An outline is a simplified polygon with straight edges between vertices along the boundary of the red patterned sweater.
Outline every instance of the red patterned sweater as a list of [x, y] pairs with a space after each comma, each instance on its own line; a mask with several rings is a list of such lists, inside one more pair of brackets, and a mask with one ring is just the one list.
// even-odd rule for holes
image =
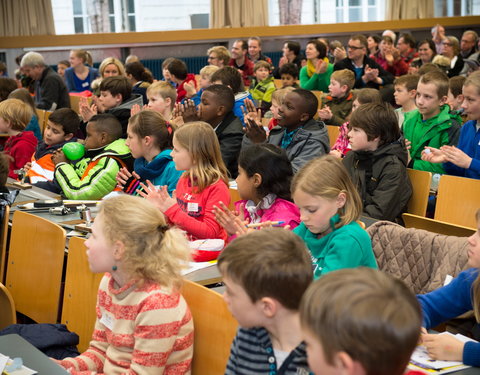
[[79, 357], [63, 359], [60, 364], [75, 375], [106, 374], [159, 374], [172, 375], [189, 374], [193, 352], [193, 320], [185, 301], [179, 292], [173, 292], [155, 283], [145, 283], [142, 287], [138, 287], [132, 282], [118, 289], [115, 288], [114, 281], [110, 274], [106, 273], [100, 284], [96, 306], [97, 319], [90, 347]]

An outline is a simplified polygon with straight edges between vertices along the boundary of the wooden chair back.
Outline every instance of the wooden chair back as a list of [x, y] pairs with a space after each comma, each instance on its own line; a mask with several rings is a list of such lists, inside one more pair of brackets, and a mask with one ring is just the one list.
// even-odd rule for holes
[[451, 236], [464, 237], [468, 237], [472, 235], [475, 231], [475, 229], [453, 224], [440, 221], [420, 216], [407, 213], [403, 213], [402, 216], [406, 228], [413, 228], [422, 229], [427, 231], [441, 234]]
[[241, 200], [239, 193], [237, 189], [229, 188], [230, 196], [230, 200], [229, 209], [231, 210], [235, 210], [235, 202]]
[[85, 239], [77, 237], [72, 237], [69, 241], [67, 266], [65, 280], [65, 284], [61, 322], [67, 326], [69, 330], [78, 334], [80, 339], [78, 349], [82, 353], [88, 348], [92, 335], [96, 319], [96, 306], [98, 287], [104, 274], [95, 274], [90, 271], [87, 258], [85, 244], [84, 246]]
[[318, 103], [318, 109], [320, 109], [322, 105], [322, 101], [323, 91], [315, 90], [311, 90], [312, 93], [317, 97]]
[[340, 132], [340, 128], [339, 126], [331, 125], [326, 125], [328, 133], [330, 143], [330, 147], [333, 147], [335, 144]]
[[435, 220], [441, 221], [471, 228], [476, 228], [477, 225], [475, 215], [476, 211], [480, 208], [480, 180], [447, 175], [443, 175], [440, 179], [438, 189], [436, 207], [434, 217]]
[[[79, 113], [79, 105], [80, 99], [81, 97], [77, 95], [71, 95], [69, 96], [70, 100], [70, 103], [71, 109], [75, 111], [78, 115]], [[87, 97], [87, 100], [90, 106], [92, 103], [92, 97]]]
[[281, 89], [283, 85], [282, 80], [280, 79], [274, 79], [274, 84], [276, 89]]
[[432, 176], [431, 172], [416, 170], [407, 168], [407, 173], [410, 181], [412, 185], [412, 195], [408, 203], [407, 208], [407, 212], [411, 214], [421, 216], [425, 216], [430, 192], [430, 187]]
[[10, 293], [3, 283], [0, 283], [0, 330], [12, 324], [16, 324], [16, 313], [14, 301]]
[[24, 212], [16, 211], [13, 216], [6, 281], [6, 285], [9, 289], [14, 299], [17, 311], [29, 317], [38, 323], [56, 323], [58, 315], [62, 274], [65, 252], [65, 241], [66, 237], [65, 230], [58, 225], [46, 219]]
[[52, 112], [40, 109], [36, 109], [38, 120], [39, 125], [41, 133], [43, 134], [45, 128], [47, 123], [48, 119]]
[[224, 374], [230, 353], [230, 348], [237, 331], [238, 324], [229, 311], [225, 302], [220, 294], [193, 282], [185, 279], [182, 289], [182, 294], [186, 301], [191, 311], [193, 317], [195, 330], [194, 351], [192, 366], [192, 375], [201, 375], [205, 374], [214, 375]]
[[0, 225], [0, 282], [3, 283], [5, 282], [6, 264], [7, 242], [8, 236], [8, 229], [10, 209], [10, 205], [4, 205], [3, 208], [3, 216], [2, 221]]

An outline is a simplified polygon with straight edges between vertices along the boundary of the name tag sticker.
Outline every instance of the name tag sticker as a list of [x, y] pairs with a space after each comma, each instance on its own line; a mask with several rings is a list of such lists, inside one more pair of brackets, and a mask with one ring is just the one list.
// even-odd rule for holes
[[101, 323], [110, 330], [114, 330], [113, 329], [114, 320], [112, 316], [106, 312], [104, 312], [100, 320], [100, 324]]
[[188, 202], [187, 208], [188, 212], [198, 212], [198, 203], [190, 202], [189, 204]]
[[89, 82], [84, 82], [83, 84], [82, 82], [82, 87], [88, 87], [89, 86]]

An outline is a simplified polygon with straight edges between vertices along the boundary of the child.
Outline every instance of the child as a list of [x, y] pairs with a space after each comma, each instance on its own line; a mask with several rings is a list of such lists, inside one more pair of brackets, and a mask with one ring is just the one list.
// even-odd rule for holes
[[203, 67], [200, 71], [200, 78], [199, 83], [200, 89], [198, 93], [193, 82], [189, 82], [184, 85], [184, 87], [187, 93], [185, 99], [189, 98], [194, 102], [197, 107], [200, 103], [202, 94], [204, 89], [208, 87], [212, 84], [211, 78], [214, 73], [220, 68], [214, 65], [210, 65]]
[[192, 83], [196, 89], [197, 83], [194, 74], [188, 72], [187, 65], [181, 60], [177, 59], [173, 59], [166, 67], [170, 76], [170, 80], [176, 84], [177, 96], [176, 102], [179, 103], [186, 97], [187, 92], [184, 87], [185, 84]]
[[183, 234], [178, 229], [167, 229], [163, 215], [144, 200], [137, 197], [123, 195], [106, 200], [101, 205], [92, 227], [92, 234], [85, 243], [90, 268], [93, 273], [105, 273], [100, 283], [96, 309], [97, 318], [90, 347], [78, 357], [64, 359], [59, 363], [73, 374], [83, 373], [110, 374], [130, 373], [143, 374], [177, 373], [185, 374], [190, 372], [193, 349], [193, 320], [187, 305], [179, 291], [182, 279], [181, 271], [189, 257], [189, 247]]
[[176, 101], [177, 94], [175, 89], [169, 82], [162, 81], [155, 82], [147, 88], [148, 108], [161, 114], [166, 121], [170, 121], [172, 118], [172, 112], [174, 108]]
[[233, 316], [238, 320], [240, 327], [232, 344], [230, 356], [225, 375], [278, 374], [292, 375], [299, 374], [309, 374], [306, 356], [306, 349], [301, 337], [298, 309], [302, 295], [312, 280], [312, 265], [308, 254], [302, 241], [291, 232], [277, 228], [266, 228], [237, 238], [222, 251], [217, 263], [226, 288], [224, 298]]
[[293, 63], [285, 63], [279, 68], [279, 72], [282, 83], [282, 88], [291, 87], [295, 88], [299, 88], [299, 86], [297, 82], [299, 77], [299, 70], [297, 65]]
[[211, 125], [203, 122], [193, 122], [182, 126], [174, 134], [172, 155], [176, 169], [185, 171], [179, 180], [175, 192], [171, 198], [165, 186], [158, 189], [148, 180], [146, 184], [141, 184], [143, 191], [139, 191], [140, 195], [146, 198], [168, 218], [170, 223], [186, 231], [192, 240], [217, 238], [227, 240], [226, 231], [216, 222], [213, 210], [213, 206], [221, 201], [228, 205], [230, 201], [227, 172], [221, 156], [219, 143], [216, 135]]
[[318, 107], [318, 101], [314, 94], [307, 90], [301, 89], [296, 89], [287, 94], [279, 112], [279, 116], [278, 127], [271, 130], [267, 138], [266, 133], [259, 121], [249, 117], [248, 122], [243, 140], [243, 145], [245, 146], [255, 143], [267, 142], [285, 149], [292, 166], [294, 174], [306, 163], [310, 160], [329, 152], [329, 143], [328, 134], [323, 122], [318, 122], [313, 119]]
[[300, 220], [298, 208], [291, 202], [290, 185], [293, 174], [292, 168], [285, 151], [273, 145], [267, 144], [258, 144], [242, 149], [238, 161], [238, 175], [236, 179], [238, 192], [241, 200], [235, 203], [236, 212], [232, 212], [223, 204], [219, 207], [215, 206], [215, 215], [217, 220], [225, 229], [230, 236], [235, 235], [237, 231], [237, 225], [244, 225], [248, 223], [255, 224], [267, 221], [280, 221], [292, 229], [299, 225]]
[[256, 62], [254, 68], [254, 78], [251, 83], [249, 91], [253, 98], [256, 102], [258, 107], [262, 110], [262, 113], [265, 113], [269, 108], [271, 104], [271, 98], [272, 94], [275, 90], [274, 78], [270, 75], [271, 65], [265, 61], [261, 60]]
[[0, 102], [0, 133], [5, 133], [9, 136], [4, 147], [4, 152], [10, 160], [8, 177], [17, 179], [19, 170], [30, 160], [35, 151], [37, 144], [37, 139], [31, 131], [25, 131], [26, 126], [30, 122], [32, 115], [32, 110], [26, 103], [18, 99], [8, 99]]
[[12, 98], [21, 100], [30, 106], [32, 113], [32, 117], [30, 121], [24, 131], [32, 131], [39, 142], [42, 140], [42, 134], [38, 120], [37, 114], [33, 98], [27, 90], [22, 88], [12, 91], [8, 96], [8, 98]]
[[362, 266], [377, 268], [376, 262], [368, 233], [356, 222], [360, 216], [362, 208], [361, 199], [346, 170], [339, 159], [328, 155], [311, 161], [300, 170], [294, 178], [291, 189], [295, 204], [299, 207], [302, 223], [293, 231], [304, 240], [311, 253], [314, 266], [314, 277], [318, 278], [326, 273], [343, 268], [352, 268]]
[[132, 106], [136, 104], [142, 107], [143, 103], [142, 95], [136, 94], [132, 94], [132, 85], [126, 76], [114, 76], [103, 79], [100, 85], [100, 95], [96, 104], [88, 105], [86, 98], [80, 98], [80, 114], [84, 122], [81, 126], [81, 132], [85, 135], [86, 124], [92, 117], [98, 113], [109, 113], [115, 116], [122, 126], [122, 138], [126, 138], [126, 131], [131, 112]]
[[200, 104], [197, 111], [192, 101], [187, 107], [188, 107], [183, 116], [185, 122], [194, 121], [203, 121], [211, 125], [217, 135], [223, 160], [231, 177], [236, 178], [238, 170], [237, 165], [237, 161], [242, 142], [243, 134], [243, 127], [241, 121], [233, 114], [234, 97], [231, 89], [223, 85], [214, 84], [208, 87], [203, 91]]
[[401, 108], [397, 108], [395, 111], [398, 117], [398, 122], [400, 130], [403, 125], [405, 114], [411, 112], [417, 108], [415, 103], [417, 84], [418, 86], [419, 77], [418, 75], [408, 74], [399, 77], [395, 79], [394, 84], [394, 95], [395, 103]]
[[27, 170], [27, 177], [31, 183], [45, 189], [59, 193], [57, 184], [52, 183], [54, 177], [55, 165], [52, 160], [52, 156], [56, 151], [60, 149], [68, 142], [72, 141], [75, 134], [78, 130], [80, 123], [78, 115], [72, 110], [68, 108], [63, 108], [55, 111], [49, 116], [47, 124], [44, 131], [43, 140], [39, 142], [36, 150], [29, 163], [25, 167]]
[[70, 67], [70, 62], [67, 60], [62, 60], [57, 63], [57, 72], [65, 81], [65, 70]]
[[413, 293], [400, 281], [382, 272], [366, 268], [340, 270], [327, 275], [312, 284], [303, 296], [300, 307], [301, 326], [307, 347], [308, 364], [315, 375], [327, 374], [334, 375], [348, 374], [353, 375], [420, 375], [424, 372], [413, 371], [405, 372], [412, 353], [416, 346], [420, 335], [421, 311]]
[[464, 177], [480, 179], [480, 132], [478, 122], [480, 119], [480, 72], [474, 72], [466, 79], [463, 89], [463, 95], [465, 98], [462, 106], [470, 120], [463, 125], [460, 132], [458, 147], [445, 145], [439, 149], [431, 147], [426, 148], [431, 151], [423, 150], [421, 159], [431, 163], [443, 163], [444, 168], [447, 173]]
[[448, 78], [443, 72], [437, 71], [432, 71], [421, 76], [417, 88], [416, 104], [418, 108], [405, 116], [403, 131], [405, 139], [411, 143], [411, 147], [409, 151], [411, 159], [409, 163], [409, 167], [415, 169], [429, 171], [435, 173], [445, 173], [444, 168], [440, 165], [431, 163], [421, 160], [421, 154], [426, 146], [430, 147], [439, 148], [444, 145], [456, 145], [459, 137], [460, 125], [450, 116], [449, 112], [450, 108], [446, 104], [449, 83]]
[[123, 167], [131, 167], [132, 161], [130, 151], [126, 145], [124, 139], [120, 139], [122, 131], [119, 121], [111, 114], [100, 114], [91, 118], [86, 127], [87, 136], [85, 140], [85, 156], [74, 164], [69, 163], [62, 150], [58, 150], [52, 157], [55, 167], [55, 179], [61, 188], [63, 193], [68, 199], [87, 200], [100, 199], [115, 189], [117, 172]]
[[148, 87], [152, 84], [154, 79], [150, 71], [145, 68], [143, 64], [139, 61], [134, 61], [126, 64], [125, 67], [126, 77], [129, 78], [132, 84], [132, 93], [142, 95], [142, 100], [144, 105], [148, 104], [148, 99], [146, 93]]
[[[474, 309], [476, 321], [480, 321], [480, 304], [479, 295], [480, 278], [478, 269], [480, 268], [480, 210], [476, 211], [477, 231], [468, 238], [468, 265], [472, 268], [462, 272], [447, 285], [427, 294], [418, 296], [423, 312], [423, 328], [429, 329]], [[426, 330], [422, 336], [422, 342], [433, 359], [453, 361], [461, 361], [466, 365], [480, 367], [480, 343], [473, 341], [465, 343], [446, 335], [427, 334]]]
[[6, 186], [9, 170], [9, 160], [7, 156], [2, 151], [0, 154], [0, 221], [4, 222], [3, 221], [6, 206], [11, 206], [14, 202], [20, 190], [15, 189], [10, 192]]
[[172, 128], [163, 118], [159, 113], [149, 110], [145, 110], [131, 117], [127, 130], [127, 138], [125, 143], [129, 148], [133, 157], [135, 158], [133, 176], [126, 168], [122, 168], [117, 175], [117, 181], [124, 191], [130, 194], [135, 194], [141, 180], [144, 181], [148, 179], [156, 186], [167, 186], [169, 195], [175, 190], [178, 181], [183, 171], [176, 170], [171, 154], [173, 145], [172, 144], [173, 133]]
[[460, 124], [466, 123], [466, 117], [463, 110], [462, 105], [464, 101], [464, 96], [462, 93], [462, 89], [466, 79], [466, 77], [462, 76], [455, 76], [449, 79], [449, 88], [447, 98], [447, 103], [450, 107], [450, 115], [454, 117], [456, 121]]
[[341, 126], [352, 111], [353, 95], [351, 91], [355, 83], [355, 75], [351, 70], [347, 69], [333, 71], [330, 81], [329, 90], [329, 94], [322, 98], [322, 108], [318, 112], [319, 119], [330, 125], [334, 125]]
[[363, 213], [370, 217], [381, 220], [395, 221], [405, 209], [412, 193], [412, 187], [406, 171], [406, 166], [408, 162], [408, 154], [398, 126], [398, 120], [392, 107], [388, 104], [369, 103], [362, 105], [352, 114], [349, 125], [349, 138], [352, 151], [345, 156], [343, 163], [357, 188], [363, 204]]
[[286, 95], [290, 92], [294, 90], [295, 87], [289, 86], [284, 88], [274, 91], [272, 95], [272, 104], [270, 110], [273, 116], [268, 125], [269, 131], [278, 125], [279, 117], [279, 111]]

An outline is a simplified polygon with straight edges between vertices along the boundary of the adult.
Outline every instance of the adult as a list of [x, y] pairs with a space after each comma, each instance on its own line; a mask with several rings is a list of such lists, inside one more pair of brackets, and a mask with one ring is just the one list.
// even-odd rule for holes
[[262, 54], [262, 43], [260, 38], [255, 36], [256, 37], [250, 37], [247, 42], [248, 46], [248, 57], [254, 64], [260, 60], [265, 61], [272, 65], [272, 61], [269, 57]]
[[35, 99], [35, 104], [37, 108], [51, 111], [62, 108], [70, 108], [70, 101], [67, 88], [62, 78], [48, 66], [46, 64], [42, 55], [36, 52], [28, 52], [23, 57], [20, 65], [23, 72], [34, 81]]
[[442, 25], [438, 24], [431, 28], [432, 39], [435, 44], [436, 48], [436, 52], [437, 54], [441, 54], [442, 48], [442, 43], [445, 38], [445, 29]]
[[460, 43], [460, 48], [461, 52], [460, 53], [463, 59], [469, 58], [471, 55], [475, 53], [477, 49], [476, 49], [478, 41], [478, 35], [475, 31], [471, 30], [468, 30], [463, 33]]
[[98, 96], [100, 94], [99, 89], [101, 81], [105, 78], [115, 76], [125, 76], [125, 70], [124, 66], [121, 61], [116, 58], [112, 57], [108, 57], [103, 60], [99, 67], [99, 71], [100, 77], [94, 81], [91, 85], [93, 93]]
[[447, 70], [447, 74], [449, 78], [459, 75], [462, 71], [464, 67], [464, 62], [462, 57], [460, 54], [460, 46], [459, 42], [457, 38], [453, 36], [447, 36], [442, 43], [442, 50], [441, 54], [446, 57], [450, 59], [450, 66]]
[[247, 55], [248, 49], [248, 43], [244, 40], [236, 40], [233, 44], [231, 50], [231, 58], [229, 62], [229, 66], [232, 66], [238, 70], [242, 74], [242, 78], [245, 86], [250, 86], [250, 78], [254, 72], [254, 66], [253, 62], [249, 59]]
[[222, 46], [216, 46], [209, 48], [207, 52], [208, 58], [208, 64], [211, 65], [217, 66], [220, 68], [225, 67], [223, 66], [228, 66], [230, 59], [231, 58], [230, 53], [226, 47]]
[[354, 72], [356, 79], [354, 88], [362, 88], [366, 87], [378, 89], [382, 86], [391, 85], [394, 79], [393, 75], [386, 71], [373, 60], [367, 56], [368, 41], [364, 35], [359, 34], [351, 37], [347, 46], [347, 57], [334, 65], [334, 70], [348, 69]]
[[64, 77], [67, 88], [69, 92], [82, 92], [86, 90], [91, 91], [91, 83], [98, 77], [99, 73], [97, 69], [90, 66], [93, 64], [92, 58], [89, 52], [81, 49], [74, 50], [71, 50], [69, 59], [70, 67], [65, 70]]
[[418, 69], [422, 66], [428, 63], [431, 63], [433, 59], [436, 55], [436, 47], [434, 42], [430, 39], [426, 39], [419, 43], [418, 50], [418, 58], [414, 59], [411, 63], [409, 69], [409, 74], [414, 74], [418, 73]]
[[317, 39], [313, 39], [308, 42], [305, 51], [307, 60], [307, 64], [300, 70], [300, 84], [301, 88], [309, 90], [316, 90], [328, 92], [328, 87], [330, 83], [330, 78], [333, 71], [333, 64], [330, 63], [327, 57], [327, 48], [324, 43], [321, 42]]
[[409, 65], [414, 59], [418, 57], [418, 54], [415, 49], [416, 45], [416, 42], [413, 37], [410, 33], [404, 33], [399, 38], [396, 46], [399, 52], [401, 57], [405, 63]]
[[368, 48], [368, 53], [370, 57], [374, 55], [378, 52], [379, 48], [379, 45], [382, 39], [381, 38], [381, 37], [375, 34], [374, 34], [367, 36]]
[[279, 61], [279, 66], [274, 70], [273, 74], [275, 78], [280, 79], [279, 68], [283, 66], [284, 64], [288, 63], [292, 63], [297, 65], [299, 72], [303, 66], [306, 62], [305, 57], [301, 53], [301, 47], [299, 42], [293, 41], [286, 41], [283, 46], [282, 50], [283, 54]]
[[392, 40], [394, 44], [395, 44], [397, 37], [396, 33], [394, 31], [390, 30], [386, 29], [388, 30], [386, 30], [382, 33], [382, 37], [385, 36], [389, 36]]
[[388, 36], [383, 36], [381, 41], [379, 51], [372, 57], [381, 67], [395, 76], [400, 76], [408, 73], [408, 65], [401, 57], [400, 53], [393, 45], [393, 40]]

